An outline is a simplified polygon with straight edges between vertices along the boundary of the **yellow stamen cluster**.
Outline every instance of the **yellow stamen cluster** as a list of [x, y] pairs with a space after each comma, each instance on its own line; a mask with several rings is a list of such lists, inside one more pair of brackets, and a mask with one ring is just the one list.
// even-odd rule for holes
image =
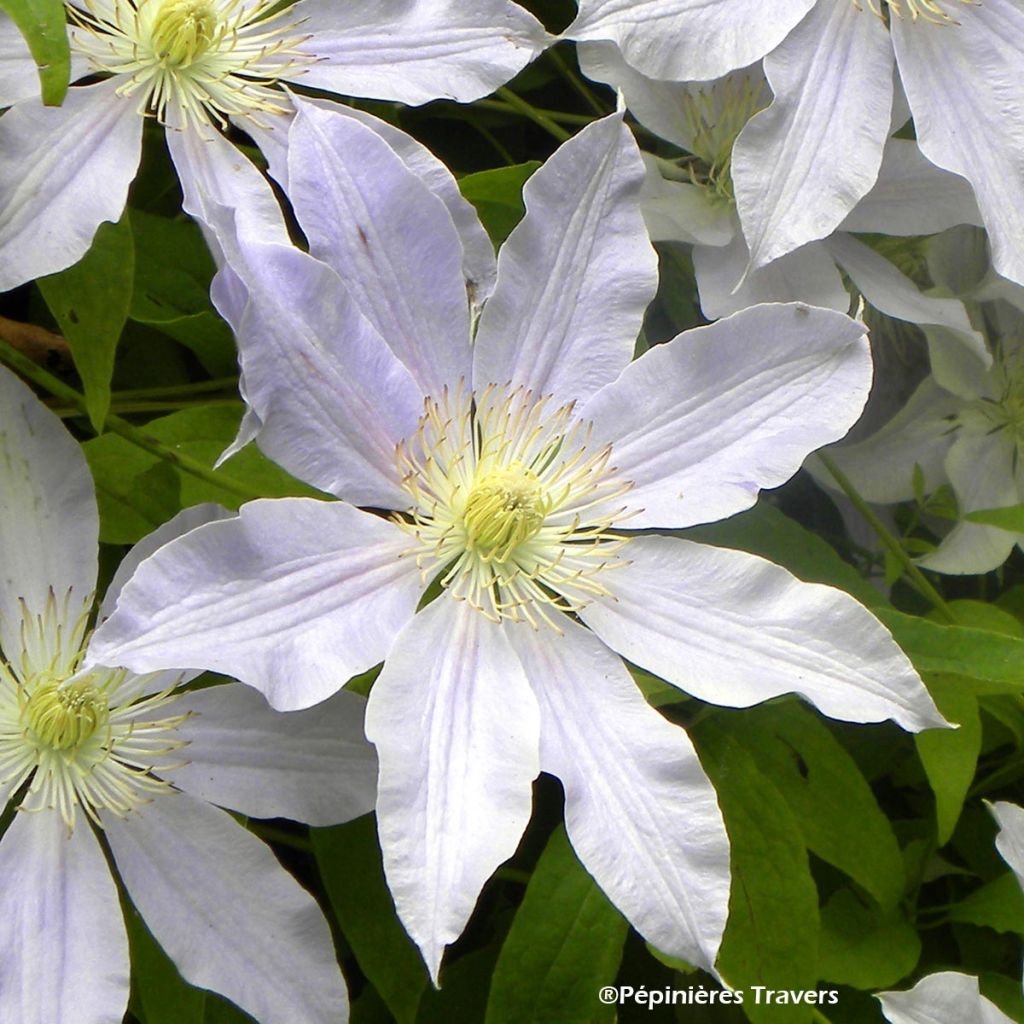
[[160, 121], [180, 127], [216, 121], [225, 127], [228, 117], [258, 117], [262, 113], [281, 114], [289, 110], [285, 98], [276, 85], [282, 78], [296, 75], [313, 59], [296, 48], [309, 37], [298, 33], [299, 22], [281, 23], [289, 9], [276, 10], [277, 0], [108, 0], [85, 0], [86, 10], [68, 7], [75, 26], [73, 46], [87, 57], [96, 71], [123, 78], [117, 92], [127, 96], [138, 94], [140, 113], [154, 113]]
[[149, 696], [144, 693], [149, 677], [130, 677], [125, 670], [78, 671], [87, 637], [88, 609], [84, 609], [69, 631], [60, 625], [68, 622], [66, 601], [59, 603], [52, 594], [42, 615], [33, 615], [22, 606], [21, 649], [15, 657], [0, 658], [0, 791], [13, 795], [27, 783], [28, 787], [19, 809], [27, 811], [57, 810], [70, 831], [75, 826], [78, 809], [99, 826], [101, 810], [123, 816], [170, 785], [153, 773], [176, 767], [166, 759], [185, 745], [174, 733], [186, 716], [157, 717], [153, 714], [178, 698], [170, 689]]
[[397, 457], [403, 485], [412, 500], [409, 510], [395, 520], [417, 540], [414, 551], [425, 580], [441, 572], [440, 582], [455, 599], [464, 600], [492, 621], [510, 620], [560, 629], [558, 612], [575, 612], [595, 596], [609, 593], [597, 576], [623, 562], [618, 553], [627, 540], [610, 532], [613, 521], [620, 520], [622, 510], [611, 505], [631, 486], [615, 478], [609, 445], [591, 450], [591, 427], [574, 416], [572, 403], [555, 409], [549, 396], [536, 397], [530, 390], [490, 387], [475, 395], [461, 388], [454, 394], [445, 391], [439, 400], [427, 399], [417, 433], [398, 446]]
[[[888, 25], [890, 14], [900, 19], [907, 18], [914, 24], [919, 20], [930, 24], [941, 25], [958, 24], [957, 20], [944, 8], [951, 3], [959, 3], [967, 5], [977, 4], [980, 0], [865, 0], [868, 9]], [[863, 9], [860, 0], [853, 0], [854, 6], [859, 10]]]

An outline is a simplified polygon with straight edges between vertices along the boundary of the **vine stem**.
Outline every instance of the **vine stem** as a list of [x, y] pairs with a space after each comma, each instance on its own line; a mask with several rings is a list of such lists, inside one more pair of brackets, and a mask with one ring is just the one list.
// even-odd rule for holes
[[949, 624], [958, 625], [958, 620], [943, 598], [914, 563], [897, 538], [892, 535], [856, 489], [852, 483], [838, 467], [828, 454], [819, 451], [818, 458], [835, 480], [838, 485], [875, 532], [884, 546], [902, 565], [907, 575], [921, 595], [929, 601]]
[[497, 95], [508, 104], [544, 129], [560, 142], [564, 142], [572, 137], [571, 133], [560, 126], [547, 114], [536, 108], [506, 87], [497, 89]]
[[[533, 111], [553, 121], [583, 127], [593, 122], [594, 118], [588, 115], [557, 111], [543, 108], [531, 107]], [[492, 110], [504, 113], [522, 113], [522, 108], [503, 100], [482, 99], [475, 102], [473, 106], [477, 108]]]
[[[116, 415], [108, 414], [105, 424], [106, 429], [134, 445], [171, 464], [181, 471], [223, 490], [250, 500], [262, 496], [244, 484], [209, 468], [197, 459], [175, 450]], [[84, 396], [64, 383], [21, 353], [4, 339], [0, 337], [0, 361], [23, 377], [45, 390], [54, 397], [80, 411], [84, 417], [88, 412]]]

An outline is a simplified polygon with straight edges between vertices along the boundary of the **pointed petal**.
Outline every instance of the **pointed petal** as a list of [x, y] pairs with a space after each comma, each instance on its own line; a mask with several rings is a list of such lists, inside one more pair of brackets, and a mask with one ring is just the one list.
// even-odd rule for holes
[[936, 324], [949, 332], [983, 364], [989, 359], [984, 337], [972, 327], [963, 303], [956, 299], [934, 297], [923, 295], [915, 284], [880, 254], [849, 235], [837, 234], [827, 242], [828, 250], [853, 281], [868, 302], [878, 310], [890, 317], [923, 326]]
[[967, 179], [973, 186], [991, 240], [993, 265], [1001, 275], [1024, 284], [1024, 252], [1019, 241], [1024, 235], [1024, 81], [1019, 71], [1024, 58], [1024, 9], [1013, 0], [987, 0], [984, 4], [956, 6], [957, 25], [912, 24], [893, 18], [892, 35], [901, 77], [912, 109], [918, 142], [925, 156], [934, 163]]
[[649, 536], [633, 538], [628, 546], [629, 565], [608, 573], [609, 598], [598, 597], [580, 613], [584, 622], [621, 655], [705, 701], [731, 707], [746, 707], [785, 693], [799, 693], [832, 718], [870, 723], [890, 718], [912, 731], [946, 724], [911, 665], [884, 627], [861, 605], [846, 593], [827, 586], [802, 582], [778, 565], [748, 553], [711, 547], [674, 538]]
[[365, 728], [380, 757], [378, 825], [385, 870], [398, 913], [422, 953], [435, 985], [444, 948], [460, 936], [486, 880], [515, 850], [531, 813], [531, 783], [539, 771], [537, 703], [504, 630], [467, 605], [442, 595], [414, 618], [401, 634], [370, 694]]
[[106, 836], [125, 887], [153, 935], [189, 984], [221, 993], [264, 1024], [323, 1024], [347, 1018], [347, 993], [335, 957], [328, 926], [312, 897], [280, 866], [269, 848], [221, 811], [182, 793], [159, 794], [152, 802], [123, 819], [104, 814]]
[[77, 262], [86, 252], [100, 223], [118, 220], [124, 208], [129, 186], [139, 166], [142, 124], [135, 101], [117, 96], [115, 82], [109, 81], [70, 90], [61, 107], [45, 107], [39, 99], [24, 100], [0, 118], [0, 194], [5, 198], [0, 214], [0, 291], [6, 291], [26, 281], [61, 270]]
[[1020, 883], [1024, 887], [1024, 808], [1012, 803], [1003, 801], [990, 804], [989, 808], [1001, 828], [996, 839], [996, 846], [1000, 854], [1017, 876]]
[[445, 386], [470, 380], [471, 362], [469, 307], [462, 269], [463, 249], [451, 218], [443, 204], [378, 134], [350, 117], [297, 100], [297, 114], [288, 136], [290, 197], [310, 245], [310, 253], [336, 270], [357, 306], [408, 369], [424, 394], [439, 396]]
[[0, 875], [5, 880], [0, 889], [0, 962], [0, 1019], [21, 1024], [119, 1024], [126, 1010], [129, 991], [129, 952], [115, 885], [98, 844], [90, 829], [83, 822], [69, 835], [59, 814], [44, 811], [37, 813], [18, 813], [0, 842]]
[[685, 732], [647, 705], [621, 661], [591, 633], [567, 619], [563, 638], [521, 627], [509, 631], [541, 705], [541, 766], [561, 779], [566, 793], [565, 822], [572, 845], [585, 866], [640, 933], [664, 953], [712, 970], [727, 915], [730, 877], [728, 840], [715, 795]]
[[913, 236], [937, 233], [959, 224], [981, 224], [980, 214], [970, 184], [959, 175], [948, 173], [926, 159], [915, 141], [891, 138], [886, 143], [877, 182], [840, 225], [841, 231], [877, 233], [902, 236]]
[[617, 114], [593, 123], [564, 145], [529, 180], [524, 190], [527, 213], [499, 253], [498, 284], [482, 315], [475, 345], [474, 388], [511, 382], [564, 401], [586, 397], [616, 377], [630, 360], [645, 310], [657, 287], [657, 260], [647, 236], [637, 200], [645, 172], [635, 142]]
[[232, 675], [262, 691], [277, 710], [292, 710], [316, 704], [340, 688], [348, 678], [382, 661], [400, 628], [411, 618], [423, 586], [415, 560], [407, 557], [409, 539], [392, 523], [342, 504], [287, 498], [255, 501], [243, 506], [239, 517], [206, 525], [167, 545], [142, 564], [122, 592], [115, 613], [97, 631], [90, 646], [90, 662], [128, 667], [139, 673], [174, 668], [210, 669]]
[[[885, 504], [908, 500], [914, 496], [913, 476], [914, 466], [919, 464], [923, 474], [926, 493], [934, 492], [946, 479], [944, 460], [955, 435], [951, 433], [951, 418], [959, 412], [962, 404], [928, 377], [921, 384], [903, 408], [875, 434], [857, 443], [829, 448], [827, 453], [867, 502]], [[834, 490], [837, 486], [826, 469], [812, 457], [806, 467], [822, 485]]]
[[647, 352], [583, 407], [581, 417], [594, 423], [594, 438], [612, 443], [611, 463], [621, 479], [633, 482], [634, 488], [614, 504], [623, 504], [630, 515], [627, 528], [676, 527], [717, 520], [753, 505], [761, 488], [778, 486], [794, 474], [808, 453], [844, 435], [860, 414], [871, 383], [871, 361], [863, 326], [842, 314], [797, 304], [756, 306], [712, 325], [687, 332]]
[[[236, 238], [290, 245], [290, 239], [279, 204], [267, 179], [241, 151], [210, 125], [199, 127], [188, 123], [180, 126], [171, 125], [166, 134], [167, 146], [178, 173], [183, 193], [183, 209], [198, 220], [219, 267], [224, 264], [224, 247], [232, 248]], [[223, 229], [225, 207], [232, 211], [231, 230], [227, 238]]]
[[[945, 463], [946, 474], [957, 498], [961, 515], [977, 510], [1016, 505], [1021, 499], [1014, 475], [1017, 457], [1016, 447], [1004, 431], [995, 434], [978, 436], [961, 432], [948, 451]], [[959, 574], [979, 574], [998, 568], [1006, 561], [1020, 537], [1011, 531], [960, 520], [943, 540], [937, 550], [917, 561], [920, 566], [937, 572]]]
[[699, 245], [694, 248], [693, 259], [703, 313], [709, 320], [727, 316], [759, 303], [801, 301], [812, 305], [844, 312], [849, 310], [851, 301], [836, 266], [821, 243], [808, 243], [763, 267], [748, 272], [749, 255], [745, 240], [738, 227], [730, 242], [724, 246]]
[[813, 0], [640, 0], [579, 0], [579, 14], [564, 34], [574, 40], [611, 40], [618, 44], [630, 64], [649, 77], [680, 81], [706, 81], [723, 76], [729, 71], [752, 64], [779, 45], [813, 5]]
[[409, 3], [404, 0], [350, 0], [342, 8], [333, 0], [302, 0], [293, 13], [304, 20], [312, 38], [297, 48], [315, 55], [317, 62], [301, 70], [301, 85], [356, 96], [418, 104], [441, 98], [467, 102], [483, 97], [512, 78], [546, 46], [547, 36], [539, 22], [518, 5], [504, 0], [433, 0], [429, 3]]
[[891, 1024], [948, 1024], [952, 1021], [970, 1022], [974, 1024], [1013, 1024], [1012, 1020], [980, 993], [979, 983], [976, 977], [955, 972], [940, 972], [925, 977], [910, 990], [883, 992], [876, 997], [881, 1002], [884, 1015]]
[[395, 455], [396, 444], [416, 431], [424, 397], [411, 376], [361, 313], [335, 271], [295, 248], [251, 242], [240, 246], [231, 257], [232, 267], [244, 281], [249, 300], [237, 332], [247, 401], [259, 420], [259, 448], [294, 475], [362, 507], [403, 508], [409, 499], [401, 487]]
[[307, 711], [281, 712], [272, 710], [261, 695], [244, 686], [229, 684], [184, 694], [174, 705], [174, 714], [189, 713], [191, 717], [177, 730], [181, 739], [189, 741], [183, 755], [189, 762], [173, 772], [174, 785], [199, 798], [256, 818], [284, 817], [318, 826], [344, 822], [373, 810], [376, 791], [377, 759], [362, 730], [366, 699], [345, 690]]
[[765, 71], [776, 98], [770, 106], [753, 117], [739, 135], [733, 152], [732, 173], [738, 210], [754, 267], [760, 267], [808, 242], [829, 236], [877, 180], [892, 105], [893, 53], [884, 24], [849, 3], [818, 3], [809, 15], [765, 62]]
[[62, 665], [78, 652], [62, 649], [61, 636], [65, 637], [91, 603], [97, 573], [98, 515], [92, 478], [79, 445], [25, 385], [6, 369], [0, 369], [0, 648], [13, 663], [22, 649], [22, 605], [33, 616], [43, 615], [52, 600], [59, 614], [47, 622], [40, 649], [32, 645], [28, 653], [38, 661], [37, 668], [48, 667], [54, 656], [63, 655]]
[[[463, 271], [471, 306], [476, 314], [492, 292], [497, 274], [494, 248], [473, 206], [461, 194], [457, 181], [447, 166], [422, 144], [396, 126], [365, 111], [324, 101], [292, 96], [296, 108], [311, 105], [333, 110], [339, 115], [353, 119], [377, 133], [394, 151], [407, 167], [444, 203], [459, 235], [463, 249]], [[270, 170], [288, 192], [285, 154], [284, 178], [279, 178], [272, 162]]]

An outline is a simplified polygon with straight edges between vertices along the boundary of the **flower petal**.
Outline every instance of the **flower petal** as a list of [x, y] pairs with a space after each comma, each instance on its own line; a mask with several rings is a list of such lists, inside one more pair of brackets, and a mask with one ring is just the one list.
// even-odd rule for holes
[[297, 477], [364, 507], [401, 508], [408, 504], [408, 495], [401, 489], [395, 455], [396, 442], [415, 433], [424, 397], [410, 375], [359, 310], [335, 271], [292, 246], [249, 244], [240, 245], [230, 257], [232, 268], [244, 282], [249, 300], [237, 332], [247, 400], [259, 421], [258, 444], [263, 451]]
[[78, 651], [64, 648], [76, 622], [91, 604], [97, 576], [98, 516], [93, 482], [81, 449], [59, 421], [18, 378], [5, 369], [0, 369], [0, 648], [8, 661], [16, 663], [23, 648], [22, 611], [41, 617], [51, 605], [58, 615], [45, 617], [38, 644], [26, 636], [28, 658], [40, 671], [55, 659], [65, 668]]
[[893, 52], [884, 24], [849, 3], [820, 3], [765, 62], [765, 72], [776, 98], [770, 106], [753, 117], [738, 136], [733, 152], [732, 171], [737, 206], [754, 267], [760, 267], [810, 241], [829, 236], [876, 181], [887, 135], [893, 94]]
[[0, 121], [0, 194], [5, 198], [0, 214], [0, 292], [67, 267], [84, 257], [101, 222], [118, 220], [124, 208], [129, 187], [139, 165], [143, 121], [136, 111], [136, 101], [118, 96], [114, 81], [70, 89], [61, 107], [44, 107], [40, 99], [25, 100], [10, 109]]
[[976, 977], [955, 972], [939, 972], [925, 977], [910, 990], [884, 992], [877, 995], [886, 1019], [893, 1024], [947, 1024], [952, 1021], [970, 1022], [974, 1024], [1013, 1024], [1012, 1020], [980, 993], [979, 983]]
[[177, 732], [189, 744], [184, 753], [189, 763], [173, 771], [173, 784], [192, 795], [256, 818], [284, 817], [314, 825], [328, 825], [350, 820], [373, 810], [376, 792], [377, 759], [362, 730], [366, 699], [343, 690], [316, 707], [305, 711], [281, 712], [272, 710], [261, 695], [244, 686], [229, 684], [184, 694], [174, 705], [174, 714], [191, 713]]
[[[961, 432], [948, 451], [945, 462], [946, 474], [957, 498], [961, 515], [977, 510], [1016, 505], [1022, 500], [1013, 474], [1018, 457], [1015, 444], [1005, 430], [989, 435], [977, 435]], [[1005, 562], [1017, 541], [1024, 537], [992, 526], [960, 521], [943, 540], [937, 550], [918, 560], [918, 564], [933, 571], [954, 574], [980, 574], [997, 568]]]
[[726, 246], [699, 245], [694, 248], [693, 260], [702, 311], [709, 320], [730, 315], [758, 303], [799, 301], [843, 312], [849, 311], [851, 301], [838, 270], [821, 243], [811, 242], [760, 268], [748, 272], [749, 255], [745, 240], [738, 228]]
[[421, 951], [435, 985], [444, 947], [460, 936], [482, 887], [497, 866], [513, 854], [530, 816], [532, 801], [531, 783], [539, 771], [537, 704], [504, 630], [467, 605], [443, 595], [416, 616], [399, 637], [370, 695], [365, 729], [380, 757], [378, 825], [385, 870], [399, 916]]
[[586, 397], [616, 377], [630, 360], [643, 315], [657, 288], [657, 264], [637, 202], [645, 171], [635, 143], [618, 114], [593, 123], [559, 149], [529, 180], [524, 190], [527, 213], [499, 252], [498, 284], [481, 317], [474, 353], [474, 388], [511, 382], [564, 401]]
[[956, 6], [957, 25], [910, 24], [902, 19], [892, 18], [891, 32], [901, 76], [913, 113], [918, 144], [926, 157], [934, 163], [967, 179], [973, 186], [991, 240], [993, 265], [1001, 275], [1024, 284], [1024, 253], [1019, 240], [1024, 236], [1024, 81], [1019, 71], [1024, 58], [1024, 10], [1013, 0], [987, 0], [984, 4]]
[[328, 926], [314, 900], [278, 863], [270, 849], [222, 812], [183, 793], [162, 794], [124, 819], [104, 814], [106, 835], [124, 885], [154, 937], [189, 983], [224, 995], [264, 1024], [319, 1024], [347, 1019], [347, 993], [336, 961]]
[[996, 847], [1003, 858], [1016, 874], [1021, 885], [1024, 886], [1024, 808], [1012, 803], [1003, 801], [989, 804], [989, 808], [1001, 828], [996, 839]]
[[565, 818], [570, 841], [584, 865], [637, 930], [663, 953], [712, 970], [727, 915], [730, 879], [729, 846], [717, 799], [686, 734], [648, 706], [621, 661], [591, 633], [566, 618], [563, 637], [518, 627], [509, 631], [541, 706], [541, 767], [561, 778], [566, 794]]
[[442, 98], [466, 103], [483, 97], [508, 81], [543, 50], [548, 36], [538, 21], [524, 9], [506, 0], [432, 0], [428, 3], [410, 3], [406, 0], [349, 0], [341, 7], [333, 0], [303, 0], [291, 12], [305, 21], [311, 39], [297, 48], [315, 56], [316, 62], [301, 70], [300, 84], [349, 95], [419, 104]]
[[889, 718], [912, 731], [946, 724], [906, 657], [883, 626], [866, 609], [846, 593], [827, 586], [802, 582], [778, 565], [748, 553], [711, 547], [675, 538], [649, 536], [633, 538], [628, 545], [629, 565], [608, 573], [609, 597], [598, 597], [579, 614], [600, 637], [623, 656], [705, 701], [731, 707], [746, 707], [791, 691], [803, 696], [832, 718], [871, 723]]
[[[914, 498], [913, 472], [915, 464], [921, 467], [926, 493], [931, 493], [946, 480], [944, 461], [954, 436], [951, 432], [951, 420], [962, 404], [928, 377], [922, 383], [901, 410], [875, 434], [857, 443], [828, 448], [827, 453], [867, 502], [887, 504]], [[812, 456], [806, 467], [821, 484], [833, 490], [837, 487], [828, 471]]]
[[989, 360], [984, 337], [973, 328], [963, 303], [956, 299], [924, 296], [915, 284], [885, 258], [863, 243], [848, 235], [838, 234], [826, 243], [829, 251], [871, 305], [888, 316], [918, 325], [937, 325], [952, 335], [975, 356], [980, 366]]
[[377, 133], [353, 119], [312, 104], [297, 102], [297, 113], [288, 137], [290, 197], [313, 254], [336, 271], [358, 307], [410, 372], [424, 394], [439, 396], [445, 387], [470, 378], [471, 364], [469, 306], [462, 268], [463, 251], [455, 226], [443, 203]]
[[754, 505], [760, 488], [777, 486], [793, 475], [809, 452], [844, 435], [860, 413], [871, 383], [871, 361], [863, 326], [840, 313], [797, 304], [756, 306], [709, 326], [690, 331], [647, 352], [583, 407], [580, 417], [593, 422], [595, 438], [612, 443], [612, 459], [618, 476], [635, 485], [617, 504], [624, 504], [630, 516], [627, 528], [676, 527], [717, 520]]
[[937, 233], [959, 224], [981, 224], [980, 214], [970, 184], [959, 175], [948, 173], [926, 159], [915, 141], [891, 138], [886, 143], [877, 182], [840, 225], [841, 231], [877, 233], [901, 236], [912, 236]]
[[564, 34], [574, 40], [611, 40], [617, 43], [629, 63], [648, 77], [681, 81], [708, 81], [755, 62], [780, 44], [814, 4], [813, 0], [644, 0], [579, 0], [579, 14]]
[[208, 669], [232, 675], [262, 691], [277, 710], [292, 710], [316, 704], [340, 688], [348, 678], [381, 662], [402, 626], [411, 618], [423, 586], [414, 558], [406, 558], [409, 540], [394, 524], [346, 505], [299, 498], [259, 500], [243, 506], [238, 517], [204, 526], [169, 544], [144, 562], [123, 590], [114, 614], [97, 631], [90, 646], [90, 661], [148, 672], [170, 667]]
[[91, 828], [81, 823], [70, 835], [57, 812], [18, 813], [0, 841], [0, 922], [0, 964], [0, 1019], [21, 1024], [118, 1024], [126, 1011], [129, 992], [129, 951], [115, 884]]

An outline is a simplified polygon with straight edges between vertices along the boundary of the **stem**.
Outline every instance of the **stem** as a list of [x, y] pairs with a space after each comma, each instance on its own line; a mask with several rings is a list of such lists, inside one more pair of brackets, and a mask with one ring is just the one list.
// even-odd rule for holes
[[506, 87], [497, 89], [497, 94], [520, 113], [536, 123], [560, 142], [564, 142], [571, 138], [571, 134], [555, 122], [552, 118], [542, 111], [536, 108]]
[[547, 51], [547, 55], [559, 72], [576, 92], [599, 117], [603, 117], [608, 112], [591, 90], [573, 71], [565, 59], [554, 47]]
[[[192, 400], [170, 401], [118, 401], [116, 395], [111, 404], [111, 409], [123, 414], [154, 413], [169, 413], [197, 405], [210, 406], [238, 406], [239, 398], [199, 398]], [[73, 418], [81, 415], [80, 409], [70, 406], [50, 406], [51, 410], [61, 418]]]
[[[531, 109], [555, 122], [561, 122], [572, 125], [585, 126], [591, 123], [595, 119], [586, 115], [563, 112], [542, 108], [532, 107]], [[501, 100], [483, 99], [475, 102], [474, 107], [493, 110], [504, 113], [522, 113], [522, 109], [509, 102]]]
[[917, 567], [898, 541], [888, 530], [882, 522], [857, 491], [851, 482], [837, 466], [828, 454], [819, 451], [818, 457], [843, 491], [875, 532], [884, 546], [902, 565], [908, 577], [920, 594], [930, 602], [949, 624], [957, 625], [956, 617], [943, 598]]
[[[105, 427], [136, 446], [173, 465], [180, 470], [219, 488], [249, 500], [262, 497], [244, 484], [211, 469], [201, 462], [172, 448], [117, 416], [112, 414], [107, 416]], [[19, 352], [4, 339], [0, 337], [0, 360], [19, 374], [85, 415], [87, 407], [83, 396]]]
[[148, 399], [167, 398], [227, 390], [237, 393], [238, 377], [225, 377], [181, 385], [174, 385], [158, 387], [129, 389], [120, 390], [114, 393], [114, 398]]
[[307, 837], [296, 835], [292, 833], [248, 818], [245, 822], [246, 829], [260, 838], [273, 843], [286, 846], [306, 852], [312, 852], [312, 843]]

